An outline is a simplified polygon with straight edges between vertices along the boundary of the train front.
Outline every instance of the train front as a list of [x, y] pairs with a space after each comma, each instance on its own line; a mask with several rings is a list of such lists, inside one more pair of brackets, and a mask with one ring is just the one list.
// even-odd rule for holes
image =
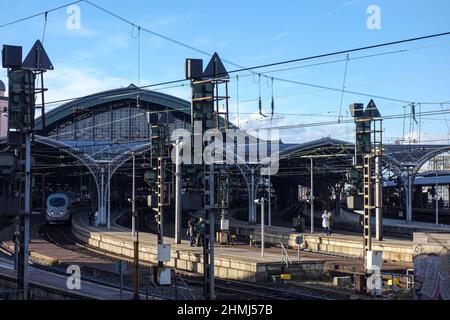
[[59, 193], [55, 193], [50, 195], [47, 199], [46, 221], [49, 223], [63, 223], [67, 222], [70, 218], [70, 202], [68, 194]]

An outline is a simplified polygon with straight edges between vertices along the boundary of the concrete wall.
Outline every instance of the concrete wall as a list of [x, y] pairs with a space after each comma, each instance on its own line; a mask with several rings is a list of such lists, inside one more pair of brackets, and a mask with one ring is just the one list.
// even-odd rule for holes
[[414, 241], [414, 255], [429, 254], [437, 254], [439, 255], [448, 254], [450, 250], [450, 233], [415, 233], [413, 243]]

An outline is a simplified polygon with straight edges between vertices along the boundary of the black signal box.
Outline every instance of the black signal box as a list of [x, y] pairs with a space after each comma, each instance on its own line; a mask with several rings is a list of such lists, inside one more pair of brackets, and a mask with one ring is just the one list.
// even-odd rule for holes
[[3, 68], [20, 68], [22, 65], [22, 47], [20, 46], [5, 45], [3, 46], [2, 55], [2, 64]]

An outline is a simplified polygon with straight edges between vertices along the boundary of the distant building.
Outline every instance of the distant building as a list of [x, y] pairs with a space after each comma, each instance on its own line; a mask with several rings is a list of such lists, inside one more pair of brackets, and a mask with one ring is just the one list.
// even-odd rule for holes
[[441, 155], [430, 160], [428, 164], [428, 170], [433, 171], [437, 170], [440, 171], [449, 171], [450, 169], [450, 154], [446, 153], [448, 154]]
[[7, 111], [8, 99], [5, 95], [6, 89], [4, 82], [0, 80], [0, 137], [5, 137], [7, 136], [8, 126]]

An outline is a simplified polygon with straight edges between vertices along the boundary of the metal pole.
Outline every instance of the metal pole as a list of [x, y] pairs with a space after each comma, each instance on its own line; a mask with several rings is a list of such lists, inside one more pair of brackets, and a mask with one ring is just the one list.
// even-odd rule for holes
[[252, 223], [252, 219], [251, 215], [252, 211], [252, 204], [253, 200], [252, 197], [252, 193], [250, 189], [251, 187], [252, 186], [248, 186], [249, 190], [248, 191], [248, 223], [250, 224]]
[[137, 211], [136, 213], [135, 200], [135, 154], [133, 153], [133, 162], [132, 193], [132, 235], [136, 237], [134, 241], [134, 300], [139, 300], [140, 298], [139, 290], [140, 286], [139, 269], [139, 219]]
[[209, 199], [210, 210], [209, 211], [209, 218], [208, 216], [210, 230], [209, 231], [210, 236], [209, 237], [209, 279], [210, 283], [209, 292], [209, 298], [214, 301], [215, 297], [215, 278], [214, 267], [215, 255], [214, 251], [215, 243], [215, 210], [216, 206], [215, 199], [215, 183], [214, 164], [210, 164], [209, 168], [211, 180], [209, 182], [209, 190], [210, 194]]
[[29, 246], [29, 221], [31, 214], [31, 132], [27, 132], [25, 138], [26, 147], [25, 150], [25, 189], [24, 222], [24, 233], [23, 237], [24, 241], [23, 246], [23, 273], [22, 277], [23, 283], [23, 299], [28, 301], [28, 268]]
[[104, 168], [102, 168], [101, 171], [101, 187], [100, 198], [101, 196], [100, 203], [100, 210], [99, 215], [100, 221], [96, 221], [99, 225], [103, 225], [105, 221], [105, 217], [104, 216], [106, 212], [105, 211], [105, 199], [104, 176]]
[[254, 204], [255, 196], [254, 187], [255, 183], [254, 178], [254, 170], [252, 167], [251, 172], [251, 218], [250, 223], [252, 224], [256, 223], [255, 210], [255, 202]]
[[138, 236], [139, 232], [137, 231], [136, 233], [137, 237], [135, 241], [134, 242], [134, 300], [139, 300], [139, 251], [139, 240]]
[[314, 167], [314, 161], [312, 157], [311, 160], [311, 188], [310, 192], [311, 210], [311, 234], [314, 234], [314, 175], [313, 171]]
[[261, 199], [261, 257], [264, 257], [265, 243], [265, 233], [264, 235], [265, 227], [264, 214], [265, 200], [263, 196]]
[[436, 226], [440, 225], [439, 224], [439, 204], [438, 187], [438, 171], [437, 158], [435, 162], [436, 180], [435, 192], [436, 208]]
[[19, 253], [20, 241], [20, 222], [19, 213], [16, 217], [15, 225], [14, 238], [14, 270], [18, 271], [19, 269], [19, 259], [20, 251]]
[[[268, 210], [268, 226], [271, 227], [272, 225], [272, 210], [271, 203], [272, 205], [271, 196], [271, 175], [269, 171], [269, 190], [268, 199], [269, 203]], [[269, 170], [270, 172], [270, 169]]]
[[135, 236], [136, 231], [136, 227], [135, 208], [135, 155], [133, 152], [132, 159], [132, 201], [131, 199], [132, 205], [132, 236]]
[[179, 156], [180, 148], [180, 141], [177, 139], [175, 149], [176, 147], [176, 182], [175, 189], [176, 187], [175, 200], [175, 243], [180, 245], [181, 241], [181, 230], [182, 210], [182, 198], [181, 191], [182, 183], [181, 179], [182, 179], [180, 155]]
[[123, 266], [124, 268], [123, 263], [123, 262], [121, 259], [119, 262], [120, 284], [120, 298], [122, 301], [123, 293]]
[[412, 173], [408, 172], [408, 178], [407, 197], [407, 223], [412, 222], [412, 179], [411, 174]]
[[107, 228], [110, 229], [111, 225], [111, 196], [110, 191], [111, 193], [111, 186], [110, 188], [111, 182], [111, 176], [110, 163], [108, 163], [108, 192], [107, 190], [108, 196], [108, 214], [107, 212], [108, 217], [107, 224]]

